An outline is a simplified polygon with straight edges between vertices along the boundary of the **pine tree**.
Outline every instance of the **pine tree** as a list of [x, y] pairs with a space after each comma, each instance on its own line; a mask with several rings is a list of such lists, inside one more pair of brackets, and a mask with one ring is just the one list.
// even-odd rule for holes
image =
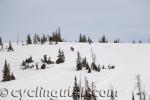
[[80, 33], [79, 38], [79, 42], [80, 42], [84, 41], [82, 39], [82, 35]]
[[23, 59], [21, 66], [26, 66], [26, 63]]
[[101, 68], [99, 64], [98, 67], [97, 71], [100, 72], [101, 70]]
[[41, 69], [46, 69], [46, 64], [42, 64]]
[[48, 64], [53, 64], [55, 62], [51, 61], [50, 56], [47, 60], [47, 55], [44, 55], [44, 59], [41, 59], [42, 62]]
[[16, 79], [14, 75], [13, 74], [12, 72], [11, 75], [11, 80], [15, 80]]
[[97, 65], [95, 64], [96, 60], [96, 55], [94, 53], [92, 48], [91, 47], [92, 59], [93, 61], [91, 65], [91, 69], [97, 71], [98, 69]]
[[43, 44], [47, 42], [47, 39], [44, 33], [42, 38], [41, 36], [41, 44]]
[[25, 63], [30, 63], [34, 62], [32, 56], [31, 56], [25, 60], [27, 62]]
[[86, 57], [82, 59], [82, 66], [85, 67], [86, 67], [87, 62]]
[[62, 49], [62, 52], [59, 48], [58, 54], [57, 58], [58, 56], [58, 59], [56, 61], [57, 64], [62, 63], [64, 63], [65, 59], [64, 53]]
[[80, 88], [77, 83], [77, 79], [75, 75], [75, 80], [73, 89], [73, 93], [72, 94], [73, 100], [79, 100], [80, 96]]
[[91, 69], [92, 68], [88, 67], [88, 73], [91, 73]]
[[51, 61], [51, 58], [49, 57], [47, 61], [47, 64], [53, 64], [55, 62]]
[[0, 36], [0, 45], [4, 44], [2, 42], [2, 38]]
[[52, 37], [50, 35], [49, 40], [49, 44], [52, 44]]
[[38, 35], [36, 34], [35, 33], [33, 41], [35, 45], [36, 44], [38, 43]]
[[93, 42], [90, 38], [89, 36], [88, 39], [89, 40], [87, 40], [89, 44], [93, 43]]
[[3, 45], [2, 38], [0, 36], [0, 42], [1, 48], [3, 51]]
[[96, 97], [94, 91], [94, 90], [93, 86], [94, 88], [93, 83], [92, 81], [92, 88], [89, 87], [89, 83], [86, 77], [85, 80], [85, 89], [84, 100], [96, 100]]
[[27, 41], [26, 39], [27, 44], [32, 44], [32, 39], [31, 41], [30, 33], [27, 37]]
[[80, 70], [82, 70], [82, 65], [80, 53], [78, 51], [77, 56], [77, 64], [76, 68], [77, 66], [77, 71]]
[[[57, 42], [55, 43], [62, 42], [63, 42], [63, 38], [62, 40], [61, 35], [60, 29], [59, 27], [57, 31], [56, 29], [56, 31], [52, 33], [51, 40], [52, 41]], [[49, 40], [50, 42], [50, 39]]]
[[108, 41], [105, 36], [104, 34], [99, 41], [101, 43], [107, 43]]
[[10, 69], [9, 63], [8, 65], [6, 59], [5, 62], [3, 72], [3, 81], [2, 79], [3, 82], [8, 81], [10, 81], [11, 80]]
[[8, 52], [13, 51], [15, 50], [13, 48], [10, 40], [9, 45], [9, 46], [7, 50]]
[[[86, 35], [84, 35], [80, 34], [79, 37], [79, 42], [88, 42], [87, 37], [86, 39]], [[90, 41], [90, 40], [89, 39], [89, 41]]]
[[119, 43], [120, 41], [119, 37], [118, 39], [114, 40], [114, 43]]

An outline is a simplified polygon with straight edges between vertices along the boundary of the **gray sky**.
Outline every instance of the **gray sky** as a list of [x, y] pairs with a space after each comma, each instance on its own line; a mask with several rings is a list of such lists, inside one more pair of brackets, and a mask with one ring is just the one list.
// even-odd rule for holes
[[8, 41], [9, 40], [16, 40], [18, 34], [22, 40], [26, 34], [32, 34], [36, 33], [41, 34], [45, 33], [49, 34], [53, 31], [55, 31], [57, 27], [60, 27], [63, 36], [65, 40], [73, 41], [78, 39], [79, 33], [83, 33], [89, 35], [93, 40], [97, 40], [101, 35], [106, 34], [112, 40], [119, 37], [124, 41], [130, 41], [134, 39], [137, 40], [141, 39], [147, 41], [150, 37], [150, 0], [0, 0], [0, 36], [2, 36], [4, 40]]

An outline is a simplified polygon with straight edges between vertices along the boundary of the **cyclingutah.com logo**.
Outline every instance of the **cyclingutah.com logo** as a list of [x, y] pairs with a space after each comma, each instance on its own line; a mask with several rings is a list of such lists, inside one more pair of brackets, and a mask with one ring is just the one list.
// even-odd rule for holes
[[[1, 88], [0, 91], [0, 98], [8, 98], [6, 99], [12, 98], [22, 100], [26, 100], [26, 98], [30, 98], [31, 100], [31, 98], [35, 100], [35, 99], [39, 99], [40, 98], [45, 99], [43, 98], [47, 99], [49, 98], [51, 100], [51, 99], [64, 98], [69, 97], [73, 98], [73, 90], [71, 90], [70, 86], [68, 89], [64, 89], [56, 90], [55, 89], [49, 90], [45, 88], [44, 89], [41, 85], [40, 87], [37, 86], [36, 88], [32, 89], [13, 89], [9, 90], [6, 88]], [[106, 90], [100, 89], [101, 90], [96, 90], [90, 91], [94, 93], [95, 93], [95, 97], [107, 98], [112, 97], [116, 97], [114, 98], [118, 97], [118, 93], [115, 89], [115, 92], [113, 89], [113, 91], [110, 89]], [[86, 89], [82, 88], [80, 91], [80, 95], [79, 96], [83, 98], [84, 98], [85, 91], [84, 90]]]

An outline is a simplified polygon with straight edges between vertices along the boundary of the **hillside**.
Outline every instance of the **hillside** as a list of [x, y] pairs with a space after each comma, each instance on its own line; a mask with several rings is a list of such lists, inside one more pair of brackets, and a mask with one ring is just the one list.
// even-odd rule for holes
[[[15, 92], [16, 97], [11, 97], [11, 90], [15, 89], [17, 90], [21, 89], [22, 96], [22, 100], [50, 100], [50, 97], [30, 97], [26, 94], [24, 90], [34, 89], [43, 87], [44, 89], [61, 91], [59, 90], [63, 89], [67, 89], [70, 87], [71, 91], [74, 84], [74, 79], [76, 75], [79, 82], [80, 78], [83, 86], [86, 76], [90, 83], [93, 82], [95, 83], [95, 88], [99, 90], [101, 89], [106, 90], [113, 86], [114, 90], [118, 91], [118, 96], [115, 100], [131, 100], [132, 96], [132, 91], [136, 89], [136, 80], [135, 75], [139, 74], [141, 77], [142, 83], [147, 95], [150, 94], [150, 80], [149, 75], [150, 75], [149, 71], [150, 63], [149, 59], [150, 55], [150, 44], [140, 44], [118, 43], [119, 44], [109, 43], [105, 44], [101, 43], [94, 43], [90, 44], [86, 43], [59, 43], [56, 45], [42, 44], [44, 45], [28, 45], [22, 46], [21, 44], [17, 45], [14, 42], [12, 45], [15, 51], [14, 52], [0, 51], [0, 80], [2, 80], [2, 71], [4, 66], [5, 60], [10, 64], [11, 72], [13, 72], [16, 78], [16, 80], [5, 82], [0, 82], [0, 88], [7, 88], [9, 92], [8, 97], [0, 97], [0, 100], [20, 100], [21, 96], [19, 92]], [[65, 55], [65, 62], [61, 64], [53, 64], [47, 65], [47, 69], [41, 69], [37, 70], [33, 68], [34, 69], [29, 69], [23, 70], [21, 64], [24, 59], [28, 57], [32, 56], [33, 60], [34, 60], [33, 64], [35, 63], [42, 64], [41, 60], [44, 55], [50, 56], [52, 61], [56, 61], [59, 49], [63, 50]], [[105, 69], [100, 71], [101, 72], [91, 71], [93, 72], [88, 74], [86, 70], [76, 71], [76, 67], [77, 53], [79, 51], [82, 57], [86, 57], [88, 62], [92, 64], [92, 58], [91, 47], [96, 57], [96, 64], [108, 66], [110, 64], [115, 66], [114, 70]], [[55, 100], [72, 100], [72, 97], [60, 97], [58, 94], [58, 98], [52, 98]], [[100, 99], [108, 100], [111, 98], [102, 98], [98, 97]], [[74, 47], [74, 51], [71, 51], [70, 47]]]

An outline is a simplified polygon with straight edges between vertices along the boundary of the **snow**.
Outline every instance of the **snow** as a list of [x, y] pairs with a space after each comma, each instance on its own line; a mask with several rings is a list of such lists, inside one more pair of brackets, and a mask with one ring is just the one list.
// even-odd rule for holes
[[[28, 45], [22, 46], [21, 44], [17, 45], [13, 42], [13, 46], [15, 50], [14, 52], [0, 52], [0, 80], [2, 80], [2, 71], [4, 64], [6, 58], [9, 65], [10, 63], [11, 70], [14, 74], [17, 80], [6, 82], [0, 82], [0, 88], [7, 88], [9, 91], [9, 95], [6, 97], [0, 97], [0, 100], [19, 100], [20, 96], [15, 98], [11, 96], [11, 89], [21, 89], [23, 94], [23, 89], [36, 89], [36, 87], [43, 87], [44, 89], [53, 90], [68, 89], [68, 88], [72, 89], [74, 84], [74, 78], [76, 75], [79, 82], [80, 78], [83, 82], [86, 76], [89, 82], [94, 82], [97, 90], [101, 89], [106, 90], [113, 86], [114, 89], [118, 91], [118, 97], [115, 99], [122, 100], [131, 100], [132, 91], [136, 89], [136, 80], [135, 75], [140, 74], [143, 86], [148, 95], [150, 88], [149, 70], [150, 64], [149, 58], [150, 56], [150, 44], [139, 44], [121, 43], [117, 44], [109, 43], [105, 44], [95, 43], [90, 44], [86, 43], [59, 43], [56, 45], [51, 45], [47, 44], [41, 45]], [[35, 63], [37, 62], [40, 64], [42, 63], [41, 60], [45, 54], [49, 57], [50, 56], [52, 61], [56, 61], [59, 49], [63, 50], [65, 55], [65, 63], [61, 64], [52, 64], [47, 66], [50, 68], [37, 70], [33, 69], [29, 69], [25, 70], [20, 69], [22, 61], [27, 57], [32, 56]], [[117, 67], [113, 70], [103, 70], [100, 72], [91, 71], [93, 72], [88, 74], [86, 70], [80, 71], [76, 71], [76, 64], [77, 52], [80, 52], [82, 58], [87, 56], [87, 60], [90, 64], [92, 61], [91, 47], [96, 56], [96, 64], [105, 65], [114, 65]], [[50, 97], [36, 97], [32, 98], [24, 94], [21, 100], [50, 100]], [[71, 97], [62, 98], [58, 96], [58, 98], [53, 99], [60, 100], [72, 100]], [[70, 47], [74, 47], [75, 51], [74, 52], [70, 50]], [[109, 99], [107, 98], [101, 98], [104, 99]], [[84, 82], [81, 84], [84, 85]]]

